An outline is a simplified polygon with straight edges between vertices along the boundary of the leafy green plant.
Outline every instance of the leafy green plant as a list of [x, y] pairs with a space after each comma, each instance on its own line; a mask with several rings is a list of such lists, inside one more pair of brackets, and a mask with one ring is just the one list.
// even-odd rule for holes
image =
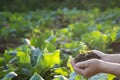
[[[55, 11], [47, 10], [41, 10], [26, 12], [19, 13], [17, 12], [14, 13], [10, 12], [1, 12], [0, 15], [0, 50], [2, 50], [4, 44], [6, 50], [0, 53], [5, 53], [0, 55], [0, 79], [4, 79], [12, 72], [13, 72], [18, 75], [12, 75], [12, 77], [7, 77], [11, 80], [15, 80], [19, 79], [20, 80], [26, 80], [30, 79], [31, 80], [35, 79], [48, 80], [65, 80], [69, 79], [74, 80], [84, 80], [86, 79], [82, 76], [75, 73], [74, 72], [71, 65], [69, 61], [70, 60], [69, 56], [76, 56], [78, 53], [92, 49], [97, 49], [105, 52], [110, 50], [109, 45], [114, 42], [118, 41], [119, 43], [119, 33], [120, 35], [119, 26], [120, 22], [119, 17], [120, 12], [118, 8], [114, 9], [109, 9], [103, 12], [96, 8], [88, 11], [74, 9], [70, 10], [66, 8], [62, 9], [59, 9]], [[104, 77], [105, 76], [99, 77], [99, 78], [99, 79], [106, 78], [106, 76], [107, 76], [109, 80], [111, 75], [107, 75]], [[98, 77], [96, 78], [90, 78], [94, 80], [98, 78]]]
[[87, 45], [91, 48], [89, 49], [97, 49], [102, 51], [106, 51], [106, 48], [109, 46], [107, 46], [110, 41], [110, 40], [109, 36], [98, 31], [92, 31], [94, 32], [87, 33], [81, 36], [81, 40], [87, 44], [89, 44]]
[[[5, 59], [6, 60], [5, 65], [7, 64], [7, 69], [5, 70], [12, 71], [17, 72], [15, 73], [19, 75], [18, 76], [14, 78], [24, 79], [28, 79], [31, 75], [32, 76], [34, 72], [36, 72], [40, 74], [41, 76], [45, 78], [46, 73], [51, 70], [54, 66], [58, 64], [59, 66], [60, 62], [60, 53], [57, 49], [56, 51], [52, 53], [47, 53], [49, 52], [45, 51], [44, 52], [40, 50], [37, 48], [31, 47], [30, 49], [30, 46], [25, 45], [21, 46], [17, 48], [16, 49], [11, 51], [11, 50], [6, 52], [4, 55]], [[49, 73], [47, 76], [48, 77], [50, 77]], [[14, 67], [14, 69], [10, 69], [13, 67]], [[37, 75], [36, 73], [35, 75]]]

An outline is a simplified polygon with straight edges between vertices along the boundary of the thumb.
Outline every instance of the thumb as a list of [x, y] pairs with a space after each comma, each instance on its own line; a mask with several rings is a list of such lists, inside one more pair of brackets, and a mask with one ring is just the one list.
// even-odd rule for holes
[[100, 57], [101, 57], [105, 54], [103, 52], [96, 50], [92, 50], [92, 52]]
[[75, 67], [84, 68], [88, 66], [88, 62], [86, 61], [82, 61], [84, 62], [79, 62], [75, 64], [77, 66]]

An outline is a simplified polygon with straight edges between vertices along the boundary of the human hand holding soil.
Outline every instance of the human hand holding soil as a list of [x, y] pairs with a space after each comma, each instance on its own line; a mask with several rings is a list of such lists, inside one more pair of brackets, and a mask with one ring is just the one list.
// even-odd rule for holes
[[85, 54], [87, 55], [81, 54], [83, 55], [79, 54], [75, 59], [71, 59], [71, 63], [74, 69], [77, 73], [86, 77], [90, 77], [98, 73], [108, 73], [113, 74], [117, 76], [120, 76], [120, 64], [118, 64], [120, 61], [120, 54], [111, 54], [110, 57], [107, 53], [107, 55], [101, 52], [96, 50], [91, 50], [93, 51], [89, 53], [91, 54]]
[[92, 50], [93, 53], [100, 57], [100, 59], [104, 61], [116, 63], [120, 63], [120, 54], [106, 54], [100, 51], [96, 50]]
[[86, 61], [75, 63], [76, 62], [72, 59], [71, 58], [71, 63], [75, 71], [76, 72], [81, 75], [82, 75], [86, 77], [90, 77], [100, 72], [101, 72], [101, 60], [95, 59], [91, 59]]
[[[100, 61], [99, 59], [102, 57], [100, 57], [96, 54], [93, 52], [97, 52], [95, 50], [93, 51], [88, 51], [83, 53], [76, 56], [74, 60], [73, 58], [71, 61], [71, 63], [74, 69], [77, 73], [82, 75], [86, 77], [89, 77], [94, 75], [100, 72], [100, 68], [98, 70], [98, 67], [100, 67], [98, 64]], [[97, 64], [97, 65], [96, 67], [95, 64]]]

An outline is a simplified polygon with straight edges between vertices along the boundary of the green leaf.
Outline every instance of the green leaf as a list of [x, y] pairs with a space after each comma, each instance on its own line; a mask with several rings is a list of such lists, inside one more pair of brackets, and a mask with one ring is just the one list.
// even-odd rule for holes
[[8, 63], [11, 58], [12, 60], [12, 56], [7, 53], [9, 52], [5, 52], [4, 55], [6, 63], [7, 61]]
[[14, 77], [18, 75], [14, 72], [11, 72], [9, 73], [2, 78], [1, 80], [12, 80], [13, 76]]
[[74, 70], [70, 62], [70, 60], [72, 57], [70, 55], [67, 63], [67, 67], [69, 67], [71, 72], [74, 72]]
[[32, 80], [44, 80], [39, 74], [35, 72], [34, 75], [29, 79]]
[[113, 80], [114, 77], [115, 79], [115, 75], [109, 74], [107, 74], [108, 80]]
[[50, 42], [56, 42], [56, 36], [54, 35], [52, 35], [45, 41]]
[[0, 57], [0, 66], [3, 66], [4, 62], [4, 58]]
[[80, 75], [75, 72], [72, 72], [70, 75], [69, 80], [85, 80], [85, 78], [84, 77]]
[[69, 80], [67, 78], [62, 75], [57, 75], [53, 76], [56, 77], [52, 80]]
[[75, 79], [77, 75], [75, 72], [72, 72], [70, 75], [69, 80], [75, 80]]
[[61, 68], [55, 68], [54, 72], [57, 74], [65, 76], [66, 76], [70, 75], [68, 74], [68, 70], [64, 67], [59, 67]]
[[19, 51], [17, 54], [19, 66], [22, 67], [29, 68], [29, 70], [32, 66], [31, 65], [31, 61], [30, 57], [27, 53], [21, 52]]
[[36, 72], [40, 73], [40, 74], [44, 75], [44, 74], [47, 70], [51, 68], [56, 64], [60, 64], [60, 51], [58, 50], [52, 53], [44, 53], [43, 55], [39, 55], [37, 61], [37, 62], [34, 68]]
[[100, 74], [97, 74], [93, 76], [90, 78], [88, 79], [91, 80], [110, 80], [107, 78], [107, 74], [102, 73], [98, 73]]
[[57, 49], [56, 48], [52, 43], [48, 42], [47, 41], [46, 46], [46, 47], [49, 52], [53, 52]]
[[19, 58], [19, 63], [30, 63], [30, 57], [27, 53], [21, 52], [19, 51], [17, 54], [17, 55]]

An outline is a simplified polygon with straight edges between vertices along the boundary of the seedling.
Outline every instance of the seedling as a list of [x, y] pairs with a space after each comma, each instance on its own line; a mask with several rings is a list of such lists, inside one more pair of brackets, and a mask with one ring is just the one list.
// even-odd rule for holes
[[95, 59], [93, 58], [97, 59], [100, 59], [100, 57], [96, 55], [96, 54], [91, 51], [86, 51], [86, 52], [78, 54], [75, 58], [75, 63], [88, 60], [91, 59]]

